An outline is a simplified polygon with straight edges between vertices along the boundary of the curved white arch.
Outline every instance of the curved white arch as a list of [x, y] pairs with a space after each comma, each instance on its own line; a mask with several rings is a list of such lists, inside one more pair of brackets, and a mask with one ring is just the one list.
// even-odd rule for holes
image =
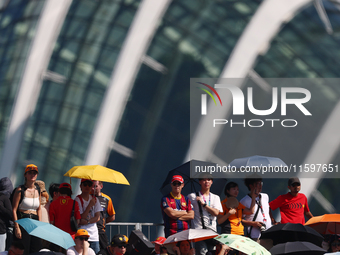
[[[340, 146], [340, 136], [339, 127], [340, 119], [340, 101], [339, 101], [329, 116], [315, 140], [304, 161], [303, 164], [330, 164], [336, 155], [339, 150]], [[302, 178], [307, 176], [300, 174], [300, 180], [302, 184], [301, 189], [306, 196], [308, 197], [312, 196], [315, 189], [320, 183], [321, 179], [324, 175], [324, 171], [320, 171], [313, 174], [313, 178]], [[316, 194], [320, 196], [322, 194]], [[324, 208], [328, 208], [325, 205]], [[323, 202], [319, 200], [319, 202]]]
[[[265, 0], [260, 6], [245, 29], [237, 43], [219, 78], [245, 78], [252, 68], [259, 54], [263, 54], [267, 49], [273, 37], [277, 34], [284, 23], [289, 21], [299, 10], [309, 4], [313, 0]], [[227, 117], [230, 111], [232, 99], [230, 94], [230, 98], [226, 98], [224, 106], [215, 110], [201, 121], [198, 126], [185, 160], [186, 162], [191, 158], [204, 161], [208, 160], [212, 157], [211, 153], [216, 145], [218, 138], [222, 131], [222, 124], [215, 127], [214, 132], [207, 135], [206, 131], [211, 124], [213, 120], [222, 116]], [[242, 87], [242, 83], [236, 81], [233, 85]], [[211, 104], [208, 108], [212, 106]]]
[[42, 75], [46, 72], [51, 55], [58, 35], [72, 1], [73, 0], [50, 0], [45, 2], [37, 27], [36, 33], [29, 53], [21, 81], [17, 93], [5, 139], [0, 166], [0, 177], [11, 176], [16, 166], [19, 155], [22, 142], [27, 123], [30, 117], [34, 112], [39, 95], [42, 83]]
[[114, 69], [112, 73], [109, 85], [104, 97], [94, 131], [90, 142], [85, 160], [85, 165], [91, 165], [95, 164], [106, 165], [110, 150], [111, 140], [115, 138], [127, 101], [134, 83], [135, 77], [140, 67], [144, 55], [147, 50], [162, 17], [171, 1], [167, 0], [162, 1], [156, 0], [143, 0], [135, 16], [121, 51]]

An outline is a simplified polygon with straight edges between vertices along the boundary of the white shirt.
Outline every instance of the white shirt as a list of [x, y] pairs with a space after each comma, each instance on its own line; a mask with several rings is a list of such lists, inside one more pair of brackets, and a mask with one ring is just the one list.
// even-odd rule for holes
[[[202, 228], [202, 223], [201, 216], [198, 203], [196, 199], [196, 193], [192, 193], [188, 195], [188, 197], [191, 202], [193, 206], [194, 214], [194, 218], [191, 222], [191, 228], [197, 229]], [[205, 227], [211, 229], [215, 231], [217, 231], [217, 225], [216, 221], [217, 217], [210, 214], [206, 209], [206, 208], [202, 207], [202, 210], [204, 222]], [[220, 199], [220, 197], [210, 192], [210, 193], [209, 197], [204, 197], [206, 204], [210, 207], [217, 209], [222, 213], [223, 211]], [[199, 191], [199, 196], [202, 197], [202, 195]]]
[[[261, 199], [261, 203], [264, 214], [264, 216], [260, 208], [255, 220], [253, 220], [253, 219], [257, 210], [258, 210], [258, 202], [255, 203], [254, 214], [248, 215], [243, 214], [243, 219], [250, 221], [256, 221], [262, 222], [266, 224], [266, 229], [270, 228], [272, 226], [271, 221], [271, 219], [269, 213], [269, 199], [268, 195], [264, 193], [260, 193]], [[246, 208], [250, 208], [251, 203], [252, 199], [249, 195], [246, 195], [245, 197], [241, 199], [240, 203], [242, 203]], [[251, 231], [251, 238], [259, 238], [261, 234], [261, 232], [259, 228], [255, 227], [253, 227]], [[259, 195], [256, 199], [256, 201], [259, 201]], [[251, 227], [248, 227], [248, 234], [249, 232]]]
[[[80, 254], [76, 251], [74, 246], [73, 246], [68, 249], [67, 250], [66, 255], [81, 255], [82, 253]], [[88, 255], [96, 255], [93, 249], [89, 247], [88, 250]]]
[[[95, 223], [91, 223], [89, 224], [80, 226], [81, 228], [87, 230], [90, 236], [89, 239], [89, 241], [99, 241], [99, 238], [97, 224]], [[93, 206], [88, 214], [87, 219], [88, 220], [94, 217], [96, 212], [98, 212], [102, 211], [102, 208], [98, 199], [96, 199], [96, 202], [94, 206]], [[83, 207], [80, 200], [78, 196], [74, 199], [78, 202], [80, 214], [83, 214], [92, 198], [91, 194], [90, 197], [88, 201], [87, 201], [83, 199]]]

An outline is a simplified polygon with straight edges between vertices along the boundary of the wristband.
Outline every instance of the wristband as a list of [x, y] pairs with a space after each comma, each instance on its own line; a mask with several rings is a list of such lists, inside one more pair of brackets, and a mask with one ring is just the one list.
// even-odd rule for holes
[[207, 205], [206, 202], [203, 206], [204, 207], [208, 206]]

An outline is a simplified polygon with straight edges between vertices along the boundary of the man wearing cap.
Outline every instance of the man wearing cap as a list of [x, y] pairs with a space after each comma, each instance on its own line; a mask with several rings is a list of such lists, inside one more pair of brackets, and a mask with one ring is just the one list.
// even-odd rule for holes
[[102, 208], [102, 210], [100, 214], [100, 219], [97, 223], [97, 225], [99, 236], [100, 249], [105, 249], [108, 245], [108, 239], [106, 234], [105, 231], [106, 224], [115, 220], [115, 212], [111, 198], [105, 194], [101, 192], [101, 191], [103, 187], [103, 183], [100, 181], [93, 181], [93, 193], [99, 201]]
[[90, 195], [91, 190], [92, 192], [93, 181], [88, 179], [82, 179], [80, 186], [82, 193], [75, 198], [78, 203], [81, 216], [80, 224], [83, 229], [87, 230], [90, 236], [89, 239], [90, 246], [97, 254], [100, 250], [99, 243], [99, 238], [98, 229], [96, 224], [100, 218], [100, 213], [102, 209], [98, 199], [94, 196]]
[[93, 249], [88, 246], [90, 246], [88, 240], [90, 236], [88, 232], [84, 229], [80, 229], [76, 232], [74, 242], [75, 242], [75, 246], [73, 246], [68, 249], [67, 250], [66, 255], [95, 255], [95, 253]]
[[281, 224], [288, 223], [296, 223], [305, 224], [305, 216], [308, 218], [312, 218], [313, 216], [309, 209], [307, 201], [307, 197], [303, 194], [299, 192], [301, 188], [301, 184], [299, 178], [293, 177], [288, 180], [288, 187], [289, 191], [287, 194], [281, 195], [274, 200], [269, 203], [271, 209], [273, 210], [280, 209], [281, 219]]
[[161, 248], [163, 244], [166, 239], [165, 237], [159, 236], [156, 240], [152, 242], [155, 246], [154, 251], [150, 254], [153, 255], [157, 255], [161, 254]]
[[192, 206], [191, 202], [187, 197], [182, 195], [181, 191], [184, 186], [184, 181], [182, 176], [178, 175], [174, 175], [172, 179], [171, 184], [172, 191], [168, 195], [163, 197], [161, 201], [161, 206], [164, 224], [165, 237], [167, 237], [178, 232], [189, 229], [189, 223], [194, 217], [194, 211], [192, 210]]
[[[192, 223], [191, 228], [198, 229], [210, 229], [217, 232], [217, 224], [216, 220], [218, 215], [223, 212], [220, 197], [210, 192], [210, 189], [213, 183], [212, 175], [205, 175], [198, 179], [202, 189], [198, 192], [189, 194], [188, 197], [192, 204], [194, 209], [194, 218], [191, 223]], [[200, 242], [196, 242], [195, 245], [196, 254], [206, 254], [209, 250], [213, 250], [214, 246], [211, 241], [202, 241]]]
[[71, 229], [70, 221], [73, 205], [74, 203], [74, 215], [76, 219], [78, 224], [79, 224], [81, 217], [79, 209], [78, 203], [74, 201], [71, 197], [72, 193], [72, 188], [70, 184], [66, 183], [61, 183], [59, 187], [59, 195], [56, 200], [51, 203], [50, 206], [49, 211], [50, 223], [54, 225], [64, 231], [70, 234], [73, 238], [76, 232]]
[[110, 245], [104, 249], [102, 249], [96, 254], [99, 255], [124, 255], [126, 252], [126, 248], [128, 244], [128, 238], [124, 235], [120, 234], [116, 234], [112, 239]]

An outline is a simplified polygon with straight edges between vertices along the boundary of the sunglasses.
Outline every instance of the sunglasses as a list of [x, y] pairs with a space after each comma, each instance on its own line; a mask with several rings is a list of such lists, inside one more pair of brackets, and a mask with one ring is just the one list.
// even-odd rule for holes
[[121, 249], [122, 248], [126, 248], [128, 246], [124, 245], [118, 245], [117, 247]]
[[93, 183], [91, 182], [84, 182], [81, 184], [85, 187], [92, 187]]
[[182, 183], [178, 182], [173, 182], [172, 185], [175, 186], [181, 186]]
[[37, 175], [38, 173], [38, 172], [34, 170], [31, 170], [27, 172], [28, 174]]
[[300, 183], [294, 183], [290, 186], [295, 187], [300, 186]]
[[88, 237], [76, 237], [81, 241], [88, 241]]

